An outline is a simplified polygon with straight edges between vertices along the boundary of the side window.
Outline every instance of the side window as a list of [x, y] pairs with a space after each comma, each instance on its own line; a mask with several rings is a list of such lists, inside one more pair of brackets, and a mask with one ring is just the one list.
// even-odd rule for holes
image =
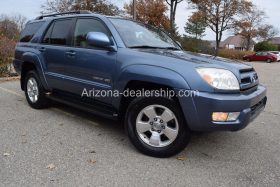
[[81, 47], [85, 48], [89, 47], [86, 40], [86, 37], [89, 32], [101, 32], [105, 34], [110, 38], [111, 38], [111, 35], [107, 28], [99, 21], [95, 19], [84, 18], [82, 19], [78, 19], [76, 25], [74, 35], [74, 46], [77, 47]]
[[46, 33], [42, 42], [43, 43], [51, 44], [56, 45], [70, 45], [71, 42], [69, 38], [69, 32], [71, 31], [72, 23], [72, 19], [66, 19], [64, 20], [57, 20], [51, 25]]
[[45, 22], [37, 22], [35, 23], [31, 23], [27, 24], [25, 28], [22, 32], [20, 38], [20, 42], [30, 42], [33, 37], [43, 24]]
[[42, 43], [46, 44], [50, 44], [50, 40], [53, 27], [53, 23], [48, 29], [42, 41]]

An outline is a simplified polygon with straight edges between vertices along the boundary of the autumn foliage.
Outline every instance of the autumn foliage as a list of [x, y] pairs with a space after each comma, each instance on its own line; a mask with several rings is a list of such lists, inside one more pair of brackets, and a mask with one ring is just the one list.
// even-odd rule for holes
[[[158, 27], [162, 27], [167, 30], [170, 30], [170, 24], [169, 19], [166, 13], [168, 9], [166, 5], [163, 0], [137, 0], [136, 9], [137, 14], [136, 15], [136, 19], [139, 21]], [[132, 1], [128, 4], [125, 4], [124, 6], [125, 12], [131, 15], [132, 15], [133, 6]]]
[[10, 39], [5, 36], [2, 34], [0, 34], [0, 76], [6, 75], [9, 69], [8, 64], [10, 64], [12, 63], [12, 59], [16, 43], [17, 42], [13, 39]]

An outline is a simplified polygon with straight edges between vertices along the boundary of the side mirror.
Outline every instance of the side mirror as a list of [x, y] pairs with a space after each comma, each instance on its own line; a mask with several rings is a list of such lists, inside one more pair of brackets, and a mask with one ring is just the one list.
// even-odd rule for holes
[[106, 34], [99, 32], [89, 32], [86, 37], [86, 38], [88, 45], [97, 47], [108, 48], [111, 46], [111, 42], [109, 38]]

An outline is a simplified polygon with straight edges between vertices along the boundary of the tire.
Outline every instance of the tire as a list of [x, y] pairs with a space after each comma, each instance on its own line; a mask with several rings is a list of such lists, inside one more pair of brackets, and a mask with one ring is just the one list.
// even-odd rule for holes
[[[184, 116], [179, 106], [176, 101], [167, 98], [151, 97], [145, 98], [136, 98], [130, 103], [126, 113], [125, 124], [126, 130], [129, 138], [133, 145], [141, 152], [147, 155], [154, 157], [158, 157], [163, 158], [172, 156], [178, 153], [184, 149], [188, 143], [190, 139], [190, 131], [185, 122]], [[154, 116], [152, 111], [154, 111]], [[152, 121], [154, 125], [151, 124]]]
[[252, 60], [249, 58], [245, 59], [249, 62]]
[[271, 63], [273, 61], [270, 59], [265, 60], [268, 62], [266, 63]]
[[34, 71], [29, 71], [25, 77], [24, 86], [25, 95], [28, 103], [32, 108], [37, 109], [42, 109], [48, 107], [49, 103], [49, 101], [46, 97], [46, 92], [43, 87], [41, 83], [37, 73]]

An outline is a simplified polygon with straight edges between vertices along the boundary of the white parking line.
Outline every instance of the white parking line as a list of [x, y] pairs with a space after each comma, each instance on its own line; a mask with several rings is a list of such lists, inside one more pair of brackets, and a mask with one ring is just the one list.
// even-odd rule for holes
[[22, 95], [14, 91], [1, 87], [0, 86], [0, 90], [1, 90], [8, 93], [18, 96], [24, 98], [24, 95]]

